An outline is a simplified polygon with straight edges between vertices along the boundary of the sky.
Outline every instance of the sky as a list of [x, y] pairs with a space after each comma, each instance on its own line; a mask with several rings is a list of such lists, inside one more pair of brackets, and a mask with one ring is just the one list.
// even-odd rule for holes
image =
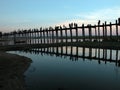
[[65, 24], [66, 25], [69, 23], [74, 22], [79, 24], [80, 25], [83, 23], [89, 23], [94, 24], [98, 22], [98, 20], [101, 20], [102, 22], [107, 21], [111, 21], [114, 23], [115, 20], [120, 17], [120, 0], [0, 0], [0, 31], [5, 32], [13, 31], [16, 30], [21, 29], [25, 29], [36, 28], [53, 26], [54, 27], [56, 25], [61, 25]]

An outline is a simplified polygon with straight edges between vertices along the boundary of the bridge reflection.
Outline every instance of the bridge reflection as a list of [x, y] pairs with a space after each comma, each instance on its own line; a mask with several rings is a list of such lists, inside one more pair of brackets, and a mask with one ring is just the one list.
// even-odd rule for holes
[[108, 62], [112, 63], [116, 63], [114, 64], [119, 67], [120, 65], [120, 50], [105, 49], [95, 48], [91, 48], [79, 47], [69, 46], [65, 46], [63, 47], [56, 47], [40, 48], [34, 48], [30, 49], [22, 50], [21, 51], [28, 53], [28, 52], [32, 54], [39, 54], [43, 55], [41, 56], [46, 55], [54, 56], [64, 58], [70, 57], [68, 58], [72, 61], [76, 61], [80, 59], [80, 58], [84, 60], [98, 60], [98, 63], [101, 64], [101, 62], [105, 62], [105, 64]]

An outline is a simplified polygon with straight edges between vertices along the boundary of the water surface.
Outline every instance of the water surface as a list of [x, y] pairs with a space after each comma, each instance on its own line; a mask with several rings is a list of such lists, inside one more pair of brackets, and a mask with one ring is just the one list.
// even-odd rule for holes
[[[66, 47], [63, 47], [63, 52], [61, 48], [60, 46], [60, 48], [44, 49], [33, 49], [30, 51], [12, 51], [9, 53], [15, 53], [19, 55], [25, 56], [31, 58], [33, 62], [30, 67], [25, 73], [26, 78], [25, 76], [26, 86], [27, 90], [120, 90], [120, 69], [119, 65], [111, 60], [119, 60], [119, 57], [120, 51], [112, 50], [106, 50], [107, 52], [106, 57], [104, 54], [103, 56], [103, 51], [106, 51], [102, 49], [92, 49], [92, 55], [90, 54], [91, 52], [89, 48], [85, 49], [85, 53], [84, 58], [77, 57], [79, 56], [83, 55], [83, 48], [73, 47], [71, 50], [71, 47], [67, 47], [67, 49], [66, 51]], [[98, 60], [97, 58], [99, 58], [100, 58], [104, 57], [109, 60], [107, 61], [108, 60], [105, 61], [101, 59]], [[90, 58], [90, 56], [95, 57], [97, 59], [93, 58]], [[87, 57], [89, 58], [85, 58], [85, 56]], [[78, 48], [78, 52], [77, 50]], [[67, 55], [66, 52], [67, 51]]]

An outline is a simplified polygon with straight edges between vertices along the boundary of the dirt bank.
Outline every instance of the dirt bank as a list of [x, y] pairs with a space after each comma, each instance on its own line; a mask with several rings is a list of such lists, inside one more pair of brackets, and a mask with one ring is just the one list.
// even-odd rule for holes
[[28, 68], [29, 67], [31, 62], [32, 62], [31, 59], [27, 58], [26, 57], [13, 54], [6, 53], [4, 52], [0, 52], [0, 90], [26, 90], [25, 87], [24, 73]]

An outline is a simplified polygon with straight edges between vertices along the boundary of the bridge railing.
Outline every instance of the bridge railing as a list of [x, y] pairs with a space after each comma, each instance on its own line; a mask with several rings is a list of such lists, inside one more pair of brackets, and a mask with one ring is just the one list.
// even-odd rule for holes
[[71, 42], [83, 42], [88, 41], [92, 42], [95, 41], [99, 42], [104, 41], [114, 41], [119, 42], [120, 40], [120, 22], [120, 17], [119, 19], [115, 21], [116, 22], [112, 24], [111, 22], [109, 23], [106, 22], [106, 21], [103, 23], [99, 20], [97, 24], [96, 25], [92, 25], [90, 24], [86, 25], [82, 24], [81, 26], [77, 26], [79, 25], [75, 23], [70, 23], [68, 27], [64, 26], [66, 25], [60, 26], [55, 26], [55, 28], [50, 27], [48, 28], [42, 28], [42, 27], [39, 29], [20, 30], [7, 33], [4, 33], [0, 34], [1, 40], [5, 42], [2, 42], [8, 45], [23, 44], [44, 44], [57, 43], [61, 43], [66, 42], [64, 43]]

